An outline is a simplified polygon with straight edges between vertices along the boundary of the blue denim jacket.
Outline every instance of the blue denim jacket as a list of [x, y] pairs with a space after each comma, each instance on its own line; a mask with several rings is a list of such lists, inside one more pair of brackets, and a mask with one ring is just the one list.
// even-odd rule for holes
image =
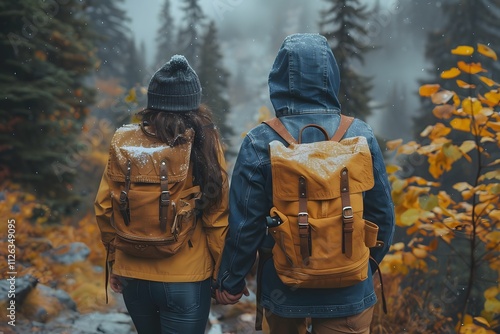
[[[245, 285], [245, 278], [252, 267], [259, 249], [271, 249], [274, 243], [272, 237], [266, 234], [265, 217], [269, 215], [272, 204], [272, 185], [269, 144], [273, 140], [283, 140], [267, 125], [261, 124], [250, 131], [243, 140], [235, 165], [231, 182], [229, 228], [218, 278], [219, 288], [233, 294], [241, 292]], [[337, 97], [340, 80], [336, 61], [324, 37], [317, 34], [296, 34], [286, 38], [279, 52], [269, 76], [270, 95], [276, 114], [296, 139], [302, 126], [312, 123], [318, 124], [325, 128], [331, 137], [337, 128], [340, 120], [340, 105]], [[365, 281], [351, 287], [335, 289], [298, 289], [285, 286], [277, 276], [272, 260], [268, 260], [263, 267], [261, 301], [263, 306], [279, 316], [288, 317], [341, 317], [357, 314], [377, 302], [371, 274]], [[371, 255], [380, 263], [390, 247], [394, 231], [394, 211], [389, 185], [382, 154], [371, 128], [361, 120], [356, 119], [346, 133], [346, 137], [363, 136], [367, 138], [372, 155], [375, 180], [375, 186], [364, 194], [364, 217], [379, 226], [379, 240], [384, 241], [385, 247], [372, 249]], [[323, 135], [315, 129], [307, 129], [302, 136], [303, 142], [323, 140]]]

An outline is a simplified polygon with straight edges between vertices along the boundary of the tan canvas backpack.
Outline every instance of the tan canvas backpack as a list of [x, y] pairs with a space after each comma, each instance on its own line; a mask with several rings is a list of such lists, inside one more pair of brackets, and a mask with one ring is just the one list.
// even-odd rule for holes
[[159, 258], [173, 255], [188, 243], [196, 224], [196, 201], [201, 195], [200, 186], [193, 186], [190, 163], [191, 149], [195, 132], [190, 128], [170, 146], [160, 141], [137, 124], [131, 124], [118, 129], [112, 139], [108, 166], [113, 210], [111, 222], [116, 231], [114, 246], [125, 253], [138, 257]]
[[[317, 125], [307, 125], [301, 130], [297, 141], [291, 136], [278, 118], [265, 122], [287, 141], [288, 147], [280, 141], [272, 141], [269, 146], [271, 162], [273, 190], [273, 207], [268, 218], [268, 231], [275, 240], [272, 255], [277, 274], [285, 284], [299, 288], [336, 288], [350, 286], [367, 279], [370, 253], [369, 248], [377, 246], [378, 225], [363, 219], [363, 192], [373, 188], [374, 180], [371, 154], [365, 137], [354, 137], [341, 140], [353, 119], [342, 115], [340, 126], [333, 138], [329, 139], [325, 130]], [[312, 127], [318, 129], [325, 135], [325, 141], [310, 143], [301, 143], [302, 131]]]

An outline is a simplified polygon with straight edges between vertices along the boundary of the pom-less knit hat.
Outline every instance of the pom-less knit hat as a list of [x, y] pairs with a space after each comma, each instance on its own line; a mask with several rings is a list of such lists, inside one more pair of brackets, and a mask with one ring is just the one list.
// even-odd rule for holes
[[156, 72], [151, 79], [148, 89], [147, 108], [157, 110], [179, 112], [184, 112], [198, 109], [201, 102], [201, 92], [202, 90], [198, 76], [189, 64], [185, 57], [181, 55], [174, 55], [171, 59], [158, 70]]

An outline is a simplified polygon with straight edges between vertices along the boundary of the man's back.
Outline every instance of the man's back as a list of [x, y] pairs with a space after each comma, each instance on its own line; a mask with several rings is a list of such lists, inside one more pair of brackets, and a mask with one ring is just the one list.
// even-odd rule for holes
[[[233, 172], [230, 194], [230, 229], [226, 243], [218, 281], [220, 290], [233, 294], [239, 294], [245, 286], [245, 277], [254, 262], [257, 250], [272, 249], [275, 241], [267, 234], [265, 219], [273, 205], [273, 182], [268, 144], [274, 140], [286, 142], [264, 123], [249, 131], [242, 143]], [[337, 64], [324, 37], [316, 34], [299, 34], [286, 37], [269, 76], [270, 95], [276, 114], [291, 135], [297, 138], [301, 128], [310, 123], [322, 126], [331, 137], [339, 125], [340, 117], [340, 105], [337, 97], [340, 81]], [[284, 318], [340, 318], [358, 315], [371, 308], [377, 301], [370, 267], [366, 280], [350, 287], [321, 289], [291, 287], [284, 284], [277, 275], [272, 258], [261, 264], [262, 289], [258, 294], [259, 301], [265, 309], [268, 322], [277, 317], [284, 329]], [[377, 261], [381, 261], [391, 243], [394, 227], [394, 212], [383, 157], [372, 130], [365, 122], [355, 119], [344, 137], [362, 136], [366, 138], [372, 157], [375, 186], [364, 194], [364, 217], [379, 226], [379, 236], [386, 246], [370, 252]], [[307, 129], [303, 135], [303, 143], [323, 140], [324, 135], [314, 129]]]

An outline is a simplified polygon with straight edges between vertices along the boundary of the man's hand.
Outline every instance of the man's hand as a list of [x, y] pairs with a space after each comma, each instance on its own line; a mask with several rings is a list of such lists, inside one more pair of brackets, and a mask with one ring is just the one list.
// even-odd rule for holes
[[113, 291], [117, 293], [122, 293], [123, 287], [118, 275], [111, 273], [109, 279], [110, 286]]
[[245, 287], [242, 292], [238, 293], [239, 294], [233, 295], [231, 294], [226, 291], [220, 291], [218, 288], [215, 292], [215, 295], [216, 301], [220, 304], [226, 305], [231, 304], [236, 304], [240, 299], [243, 295], [248, 296], [249, 296], [249, 292], [246, 286]]

